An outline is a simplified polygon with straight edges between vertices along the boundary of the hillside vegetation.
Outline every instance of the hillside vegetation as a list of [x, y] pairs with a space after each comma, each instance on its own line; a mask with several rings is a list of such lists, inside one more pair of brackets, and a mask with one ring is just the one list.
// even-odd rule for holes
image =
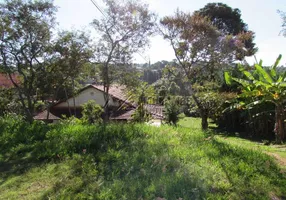
[[205, 133], [200, 130], [198, 121], [192, 121], [192, 128], [164, 126], [158, 127], [136, 124], [110, 124], [106, 126], [100, 125], [81, 125], [71, 121], [49, 126], [35, 122], [32, 126], [22, 120], [10, 117], [0, 119], [0, 199], [282, 199], [286, 197], [286, 179], [285, 174], [272, 157], [256, 149], [250, 149], [227, 142], [222, 137], [215, 137], [210, 133]]

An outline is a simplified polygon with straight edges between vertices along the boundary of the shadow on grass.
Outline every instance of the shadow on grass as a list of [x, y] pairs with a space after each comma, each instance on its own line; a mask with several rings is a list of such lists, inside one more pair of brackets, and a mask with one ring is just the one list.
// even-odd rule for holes
[[31, 153], [32, 149], [28, 148], [24, 148], [26, 149], [19, 149], [19, 151], [13, 152], [14, 151], [8, 152], [5, 153], [7, 154], [2, 155], [2, 158], [0, 162], [0, 185], [2, 185], [8, 179], [13, 176], [20, 176], [28, 171], [33, 168], [43, 165], [46, 161], [42, 160], [39, 160], [32, 156]]
[[227, 192], [231, 192], [233, 196], [242, 199], [269, 199], [271, 194], [268, 192], [272, 190], [275, 195], [280, 197], [280, 199], [285, 199], [286, 197], [285, 187], [286, 183], [286, 176], [282, 173], [280, 168], [275, 164], [274, 160], [267, 155], [253, 150], [250, 150], [239, 147], [234, 147], [222, 142], [213, 139], [211, 140], [212, 146], [212, 150], [208, 151], [207, 156], [211, 159], [217, 160], [226, 177], [228, 181], [231, 185], [231, 189]]

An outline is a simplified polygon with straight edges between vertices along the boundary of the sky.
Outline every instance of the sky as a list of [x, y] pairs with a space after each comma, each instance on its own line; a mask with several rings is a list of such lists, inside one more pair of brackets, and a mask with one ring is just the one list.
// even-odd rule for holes
[[[223, 0], [219, 1], [199, 0], [144, 0], [149, 4], [149, 8], [157, 14], [159, 19], [165, 16], [173, 15], [177, 8], [183, 11], [192, 12], [203, 7], [208, 3], [213, 2], [221, 2], [226, 4], [233, 8], [237, 8], [240, 9], [243, 21], [248, 24], [249, 30], [255, 31], [255, 42], [259, 50], [256, 56], [259, 61], [262, 58], [264, 65], [272, 65], [279, 54], [282, 54], [282, 60], [280, 64], [286, 65], [286, 37], [284, 37], [280, 34], [282, 21], [277, 11], [278, 10], [286, 11], [286, 0]], [[90, 32], [89, 24], [94, 19], [100, 19], [102, 15], [91, 2], [91, 0], [54, 0], [54, 4], [58, 6], [57, 19], [60, 29], [78, 29]], [[154, 63], [161, 60], [166, 60], [170, 61], [175, 58], [174, 53], [169, 43], [161, 38], [161, 36], [156, 36], [151, 38], [150, 47], [146, 49], [144, 53], [134, 55], [136, 63], [144, 63], [150, 59], [151, 63]], [[250, 57], [246, 60], [252, 65], [255, 61], [254, 57]], [[102, 0], [93, 0], [98, 4], [103, 8], [103, 4]]]

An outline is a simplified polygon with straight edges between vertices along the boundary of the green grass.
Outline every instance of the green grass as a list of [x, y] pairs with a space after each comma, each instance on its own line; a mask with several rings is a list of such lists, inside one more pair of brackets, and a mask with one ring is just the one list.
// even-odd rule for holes
[[[255, 150], [272, 156], [277, 160], [279, 165], [283, 168], [286, 169], [286, 145], [266, 145], [262, 142], [252, 141], [238, 137], [226, 135], [224, 134], [216, 133], [215, 138], [219, 141], [229, 144], [233, 146], [237, 146], [252, 150]], [[199, 128], [201, 120], [198, 118], [185, 117], [184, 119], [180, 120], [178, 124], [183, 127], [190, 128]], [[214, 127], [216, 125], [210, 124], [210, 127]]]
[[[260, 151], [232, 143], [219, 136], [213, 136], [200, 130], [199, 120], [187, 120], [178, 123], [189, 127], [172, 127], [168, 126], [154, 127], [143, 125], [134, 125], [112, 124], [104, 127], [77, 125], [62, 125], [48, 128], [45, 138], [24, 145], [21, 143], [1, 154], [0, 172], [0, 199], [148, 199], [254, 199], [286, 198], [286, 178], [272, 157]], [[50, 153], [42, 153], [40, 149]]]

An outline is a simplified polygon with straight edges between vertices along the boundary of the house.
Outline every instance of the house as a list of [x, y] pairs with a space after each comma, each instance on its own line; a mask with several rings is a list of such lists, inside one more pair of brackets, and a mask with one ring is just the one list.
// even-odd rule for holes
[[[82, 105], [86, 103], [90, 100], [93, 100], [102, 107], [104, 107], [106, 103], [104, 96], [104, 87], [101, 85], [96, 85], [88, 85], [80, 90], [77, 95], [66, 100], [60, 101], [55, 104], [50, 108], [50, 113], [53, 115], [49, 115], [49, 120], [56, 120], [64, 115], [69, 117], [70, 116], [82, 117]], [[111, 120], [122, 121], [128, 121], [132, 119], [132, 115], [135, 111], [137, 106], [133, 103], [130, 100], [126, 94], [127, 92], [125, 86], [115, 85], [111, 85], [109, 89], [109, 100], [108, 105], [110, 110], [109, 115]], [[153, 105], [145, 105], [146, 110], [150, 112], [154, 120], [161, 121], [163, 118], [163, 106]], [[43, 120], [45, 115], [47, 119], [47, 112], [42, 112], [35, 116], [34, 119], [39, 120]]]

